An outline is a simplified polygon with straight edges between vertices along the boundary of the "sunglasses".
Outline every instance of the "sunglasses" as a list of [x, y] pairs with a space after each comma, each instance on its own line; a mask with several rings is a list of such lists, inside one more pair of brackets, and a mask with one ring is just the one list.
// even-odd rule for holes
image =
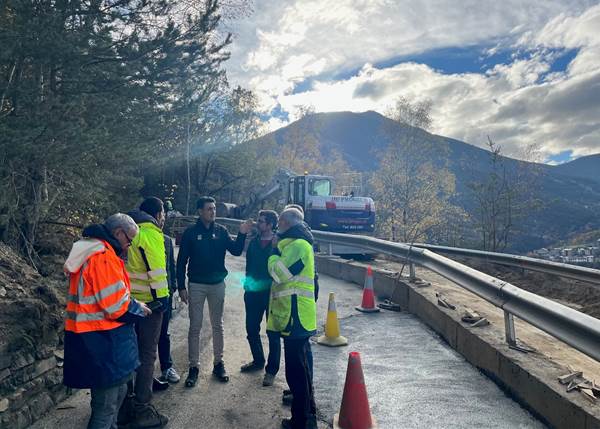
[[124, 236], [125, 236], [129, 246], [130, 244], [131, 246], [133, 239], [134, 238], [130, 238], [128, 234], [123, 230], [122, 233], [123, 231]]

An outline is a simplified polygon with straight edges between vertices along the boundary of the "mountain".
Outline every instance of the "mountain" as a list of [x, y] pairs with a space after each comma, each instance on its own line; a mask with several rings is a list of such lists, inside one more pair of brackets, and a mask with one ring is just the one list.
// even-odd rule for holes
[[554, 167], [554, 170], [564, 175], [592, 180], [596, 181], [600, 181], [600, 153], [597, 154], [581, 157], [575, 160]]
[[[421, 141], [426, 140], [437, 146], [434, 164], [447, 166], [456, 177], [456, 193], [454, 203], [473, 213], [476, 205], [468, 184], [484, 181], [491, 169], [489, 151], [458, 140], [432, 134], [420, 129], [398, 124], [376, 112], [370, 111], [362, 113], [342, 112], [313, 114], [251, 142], [256, 147], [268, 148], [275, 154], [296, 136], [311, 133], [319, 142], [325, 160], [334, 150], [341, 154], [352, 170], [370, 173], [378, 168], [378, 155], [384, 152], [391, 140], [390, 135], [398, 137], [413, 135]], [[595, 172], [600, 171], [600, 154], [586, 157], [558, 166], [531, 163], [506, 157], [502, 158], [508, 171], [515, 171], [520, 168], [534, 168], [541, 178], [537, 197], [543, 202], [544, 207], [529, 218], [513, 242], [512, 251], [522, 252], [542, 247], [577, 233], [600, 228], [600, 180]]]

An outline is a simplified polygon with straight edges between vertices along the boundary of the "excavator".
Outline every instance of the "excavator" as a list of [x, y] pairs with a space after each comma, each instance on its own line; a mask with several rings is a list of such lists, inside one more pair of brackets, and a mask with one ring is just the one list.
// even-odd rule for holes
[[297, 204], [303, 208], [305, 215], [305, 220], [311, 229], [334, 232], [346, 233], [373, 233], [375, 226], [375, 209], [373, 200], [369, 197], [355, 196], [353, 191], [341, 196], [332, 195], [334, 180], [331, 176], [308, 174], [299, 175], [285, 169], [280, 169], [272, 178], [270, 182], [265, 185], [243, 205], [236, 205], [228, 203], [218, 203], [216, 216], [243, 219], [254, 216], [268, 198], [283, 193], [283, 198], [278, 201], [283, 204]]

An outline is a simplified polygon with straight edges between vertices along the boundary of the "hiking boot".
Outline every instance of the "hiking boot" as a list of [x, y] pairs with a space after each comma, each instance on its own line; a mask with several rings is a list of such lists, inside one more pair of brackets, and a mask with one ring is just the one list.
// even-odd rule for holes
[[190, 367], [189, 370], [188, 375], [185, 382], [185, 386], [188, 387], [193, 387], [196, 385], [198, 378], [199, 372], [199, 368], [197, 367]]
[[169, 385], [168, 381], [159, 379], [157, 378], [153, 378], [153, 383], [152, 388], [153, 392], [168, 390]]
[[252, 361], [241, 366], [240, 371], [244, 373], [245, 372], [253, 372], [262, 370], [264, 368], [264, 364], [259, 364], [253, 361]]
[[293, 401], [293, 396], [291, 392], [289, 393], [284, 393], [284, 395], [282, 397], [282, 404], [287, 406], [291, 406]]
[[281, 427], [284, 429], [293, 429], [293, 424], [291, 419], [283, 419], [281, 423]]
[[117, 423], [119, 429], [124, 428], [128, 428], [130, 423], [132, 422], [135, 416], [134, 403], [135, 395], [132, 393], [128, 393], [125, 398], [120, 407], [118, 412]]
[[275, 375], [269, 373], [265, 373], [262, 384], [265, 387], [273, 386], [275, 377]]
[[162, 372], [161, 378], [159, 379], [164, 380], [170, 383], [177, 383], [180, 381], [180, 377], [178, 373], [176, 371], [174, 367], [171, 367]]
[[220, 381], [224, 383], [229, 381], [229, 377], [226, 372], [223, 361], [214, 366], [213, 372], [212, 372], [215, 377]]
[[155, 429], [163, 428], [168, 422], [168, 418], [164, 415], [160, 414], [152, 404], [136, 404], [134, 421], [128, 426], [132, 429], [144, 429], [157, 428]]

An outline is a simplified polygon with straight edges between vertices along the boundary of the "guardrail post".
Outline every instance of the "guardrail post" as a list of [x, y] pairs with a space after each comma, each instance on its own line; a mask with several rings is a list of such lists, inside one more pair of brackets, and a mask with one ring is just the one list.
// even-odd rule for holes
[[517, 345], [513, 314], [510, 313], [505, 310], [504, 313], [505, 329], [505, 333], [506, 341], [509, 346], [516, 347]]
[[509, 346], [509, 348], [525, 353], [535, 352], [535, 349], [525, 344], [518, 342], [516, 337], [514, 321], [514, 315], [504, 310], [505, 329], [506, 334], [506, 341]]
[[331, 256], [333, 255], [333, 245], [332, 243], [328, 243], [328, 255]]
[[412, 281], [416, 280], [416, 272], [414, 263], [411, 261], [409, 261], [409, 279]]

